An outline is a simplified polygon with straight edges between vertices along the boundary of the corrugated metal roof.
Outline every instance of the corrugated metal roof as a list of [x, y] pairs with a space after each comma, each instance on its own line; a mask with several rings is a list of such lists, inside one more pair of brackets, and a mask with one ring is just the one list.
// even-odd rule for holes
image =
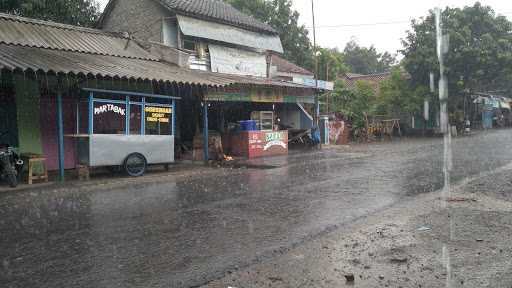
[[80, 27], [14, 16], [7, 14], [0, 13], [0, 43], [67, 51], [132, 58], [152, 60], [158, 60], [140, 46], [133, 40], [110, 33], [99, 30]]
[[271, 26], [260, 21], [246, 14], [241, 12], [222, 0], [157, 0], [161, 3], [175, 13], [182, 14], [217, 22], [228, 24], [247, 29], [260, 32], [265, 32], [274, 34], [278, 34]]
[[185, 69], [172, 64], [160, 61], [157, 57], [152, 55], [133, 40], [98, 30], [14, 16], [0, 13], [0, 69], [28, 71], [38, 71], [59, 73], [88, 74], [104, 77], [113, 77], [165, 81], [213, 86], [225, 86], [233, 84], [244, 84], [302, 88], [307, 86], [255, 77], [246, 77]]
[[31, 47], [0, 44], [0, 69], [28, 71], [37, 71], [58, 73], [89, 74], [104, 77], [116, 77], [132, 79], [140, 79], [214, 86], [226, 86], [234, 84], [241, 84], [301, 88], [308, 88], [307, 86], [286, 82], [277, 81], [265, 78], [253, 77], [245, 77], [234, 75], [199, 71], [182, 68], [172, 64], [160, 62], [104, 55], [99, 55], [67, 51], [61, 51]]
[[182, 68], [169, 64], [160, 62], [103, 55], [97, 55], [66, 51], [60, 51], [30, 47], [16, 46], [0, 44], [0, 68], [11, 70], [52, 72], [57, 73], [90, 74], [105, 77], [113, 77], [169, 81], [174, 82], [218, 86], [223, 86], [236, 83], [228, 78], [220, 77], [205, 77], [192, 70]]
[[274, 51], [279, 53], [283, 53], [283, 48], [279, 36], [259, 33], [245, 30], [240, 28], [222, 24], [209, 22], [204, 20], [178, 15], [177, 17], [180, 29], [184, 35], [219, 41], [226, 43], [230, 43], [262, 50]]

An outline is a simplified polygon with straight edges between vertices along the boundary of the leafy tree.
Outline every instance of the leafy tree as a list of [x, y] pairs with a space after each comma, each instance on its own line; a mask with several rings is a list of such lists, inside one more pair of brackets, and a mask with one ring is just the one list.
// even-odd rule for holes
[[344, 50], [344, 56], [345, 62], [349, 68], [351, 72], [361, 74], [371, 74], [382, 73], [390, 70], [396, 63], [396, 58], [388, 52], [382, 54], [377, 52], [376, 48], [373, 45], [368, 48], [359, 46], [358, 42], [351, 40], [346, 46]]
[[[496, 16], [491, 7], [483, 6], [478, 2], [471, 7], [457, 8], [447, 8], [442, 12], [444, 33], [449, 35], [449, 51], [445, 60], [447, 76], [449, 80], [450, 98], [450, 111], [461, 109], [464, 97], [474, 91], [489, 91], [504, 90], [511, 91], [512, 47], [512, 23], [502, 16]], [[435, 18], [432, 10], [427, 17], [412, 21], [412, 28], [403, 42], [405, 48], [401, 51], [405, 57], [404, 64], [406, 69], [412, 77], [412, 82], [416, 87], [420, 86], [429, 87], [429, 73], [439, 71], [439, 65], [436, 52]]]
[[343, 53], [342, 53], [336, 48], [332, 49], [324, 48], [319, 48], [319, 53], [318, 60], [319, 64], [318, 79], [331, 81], [336, 78], [340, 75], [348, 71], [348, 67], [345, 65]]
[[278, 31], [284, 48], [284, 57], [290, 61], [298, 65], [311, 70], [314, 68], [313, 53], [313, 48], [308, 35], [308, 31], [304, 25], [299, 25], [298, 20], [300, 15], [297, 11], [292, 9], [292, 0], [225, 0], [234, 7], [243, 12], [250, 15], [263, 22], [268, 24]]
[[4, 0], [0, 2], [0, 11], [6, 13], [43, 20], [47, 20], [74, 25], [91, 27], [94, 25], [100, 14], [99, 4], [94, 0]]
[[[335, 84], [335, 89], [330, 94], [331, 111], [343, 113], [352, 123], [352, 127], [356, 129], [365, 127], [367, 117], [374, 114], [376, 106], [376, 94], [373, 85], [366, 81], [357, 81], [355, 89], [347, 89], [343, 81], [339, 80]], [[322, 101], [326, 101], [323, 98]]]
[[383, 81], [380, 86], [380, 89], [377, 101], [377, 114], [389, 115], [395, 117], [399, 117], [404, 113], [414, 114], [421, 111], [424, 99], [428, 97], [429, 93], [428, 89], [424, 86], [413, 87], [408, 79], [405, 77], [400, 68], [393, 69], [393, 70], [389, 79]]

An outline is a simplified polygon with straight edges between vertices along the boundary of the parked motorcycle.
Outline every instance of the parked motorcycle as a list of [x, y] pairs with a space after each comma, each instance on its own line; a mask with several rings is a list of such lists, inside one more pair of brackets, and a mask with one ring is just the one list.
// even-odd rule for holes
[[23, 165], [24, 164], [20, 157], [14, 148], [4, 145], [0, 145], [0, 179], [6, 181], [11, 188], [17, 187], [18, 183], [18, 178], [22, 171]]

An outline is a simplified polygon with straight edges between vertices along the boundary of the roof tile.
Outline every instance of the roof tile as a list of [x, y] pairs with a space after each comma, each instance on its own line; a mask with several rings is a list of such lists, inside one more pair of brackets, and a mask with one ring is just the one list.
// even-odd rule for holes
[[241, 12], [222, 0], [157, 0], [175, 13], [193, 17], [202, 18], [206, 20], [228, 24], [250, 30], [274, 34], [278, 34], [272, 27], [248, 15]]
[[279, 72], [290, 73], [312, 76], [314, 75], [314, 73], [289, 61], [277, 55], [272, 55], [272, 64], [277, 67], [277, 71]]

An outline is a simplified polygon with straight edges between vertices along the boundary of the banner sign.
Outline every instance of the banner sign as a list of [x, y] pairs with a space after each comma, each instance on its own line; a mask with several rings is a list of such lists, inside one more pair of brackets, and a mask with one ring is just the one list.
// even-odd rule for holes
[[94, 115], [99, 115], [108, 112], [112, 112], [118, 114], [122, 116], [125, 116], [126, 112], [127, 111], [123, 108], [114, 104], [104, 104], [97, 107], [94, 107]]
[[206, 101], [225, 102], [244, 102], [267, 103], [300, 103], [313, 104], [315, 103], [313, 95], [309, 96], [299, 96], [279, 95], [271, 93], [244, 92], [243, 92], [211, 92], [206, 97]]
[[249, 133], [249, 158], [265, 156], [278, 155], [284, 155], [288, 153], [288, 132], [286, 131], [265, 132], [261, 131], [254, 131]]
[[166, 107], [158, 107], [146, 106], [145, 109], [146, 117], [146, 121], [148, 122], [152, 122], [169, 123], [170, 121], [170, 117], [172, 112], [172, 108]]
[[209, 48], [211, 65], [211, 71], [214, 72], [238, 75], [248, 75], [260, 77], [266, 77], [267, 73], [267, 63], [265, 54], [247, 51], [239, 49], [226, 47], [217, 45], [209, 44]]
[[333, 91], [334, 89], [334, 82], [329, 82], [321, 80], [318, 80], [318, 86], [316, 80], [312, 78], [294, 77], [293, 79], [293, 83], [299, 84], [310, 87], [315, 87], [316, 85], [318, 89], [321, 89], [329, 91]]

